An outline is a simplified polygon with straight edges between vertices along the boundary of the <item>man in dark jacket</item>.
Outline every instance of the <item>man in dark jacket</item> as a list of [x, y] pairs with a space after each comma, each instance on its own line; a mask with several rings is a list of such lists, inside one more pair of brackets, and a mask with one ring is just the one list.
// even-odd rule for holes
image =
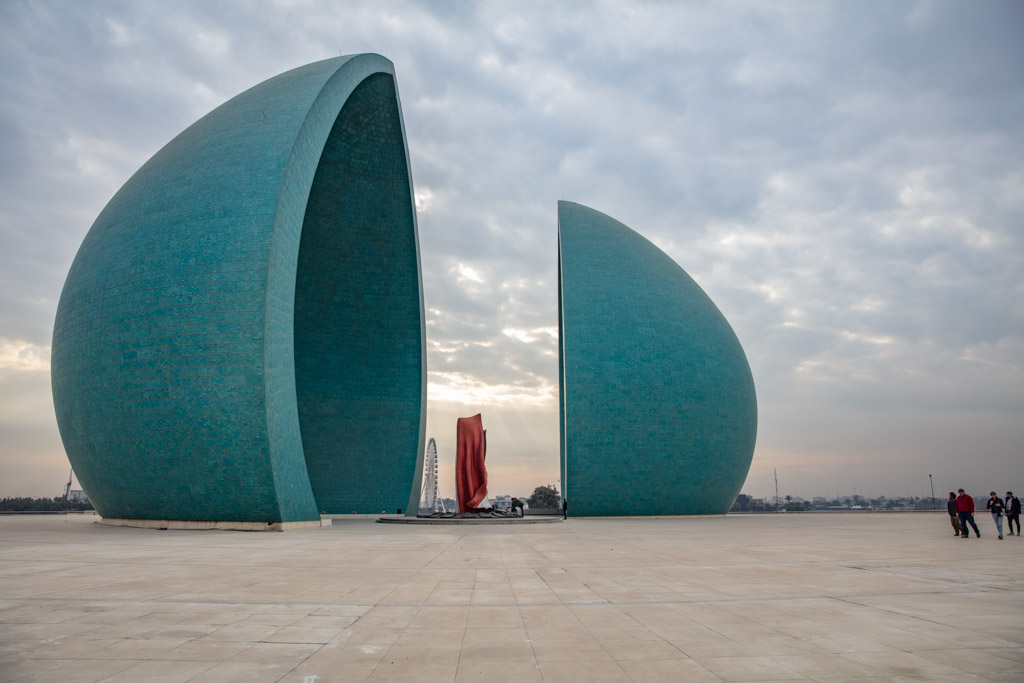
[[1020, 518], [1021, 506], [1020, 500], [1007, 490], [1004, 505], [1009, 527], [1009, 535], [1014, 535], [1013, 529], [1016, 522], [1017, 531], [1016, 536], [1021, 537], [1019, 516]]
[[980, 532], [975, 522], [973, 514], [975, 509], [973, 498], [965, 493], [963, 488], [958, 489], [958, 495], [956, 499], [956, 509], [962, 529], [962, 538], [969, 538], [969, 533], [968, 524], [973, 528], [977, 537], [980, 538]]
[[998, 498], [998, 496], [994, 490], [990, 494], [990, 499], [987, 501], [986, 508], [991, 512], [993, 520], [997, 528], [999, 541], [1003, 539], [1003, 522], [1002, 518], [1004, 505], [1002, 500]]
[[955, 536], [961, 536], [961, 527], [956, 509], [956, 494], [953, 492], [949, 492], [947, 504], [947, 511], [949, 515], [951, 524], [955, 532]]

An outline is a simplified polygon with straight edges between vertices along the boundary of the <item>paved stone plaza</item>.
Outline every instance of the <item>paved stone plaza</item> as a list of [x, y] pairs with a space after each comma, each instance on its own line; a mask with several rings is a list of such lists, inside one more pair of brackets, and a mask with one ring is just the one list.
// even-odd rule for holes
[[470, 681], [474, 683], [552, 681], [1024, 680], [1024, 540], [1014, 536], [998, 542], [988, 515], [978, 515], [982, 539], [955, 540], [944, 514], [851, 514], [656, 519], [580, 519], [558, 524], [448, 527], [375, 524], [368, 520], [342, 520], [332, 527], [286, 532], [166, 531], [105, 527], [86, 516], [0, 517], [0, 681], [38, 681]]

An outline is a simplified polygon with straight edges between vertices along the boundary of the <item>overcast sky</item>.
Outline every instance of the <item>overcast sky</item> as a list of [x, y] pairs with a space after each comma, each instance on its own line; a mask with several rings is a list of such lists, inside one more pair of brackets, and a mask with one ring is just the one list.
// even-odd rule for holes
[[744, 492], [761, 497], [773, 493], [772, 469], [777, 468], [781, 495], [929, 495], [929, 473], [939, 494], [962, 485], [975, 494], [1024, 486], [1024, 2], [719, 3], [643, 2], [144, 2], [2, 0], [0, 13], [0, 495], [59, 495], [69, 468], [55, 424], [49, 381], [50, 340], [56, 304], [71, 261], [96, 215], [133, 172], [172, 137], [224, 100], [282, 71], [339, 54], [379, 52], [395, 62], [416, 188], [426, 304], [429, 382], [427, 435], [439, 441], [442, 494], [452, 494], [455, 418], [481, 412], [488, 432], [491, 493], [525, 494], [558, 478], [556, 200], [563, 198], [588, 205], [627, 224], [665, 250], [707, 291], [734, 327], [752, 366], [760, 406], [757, 448]]

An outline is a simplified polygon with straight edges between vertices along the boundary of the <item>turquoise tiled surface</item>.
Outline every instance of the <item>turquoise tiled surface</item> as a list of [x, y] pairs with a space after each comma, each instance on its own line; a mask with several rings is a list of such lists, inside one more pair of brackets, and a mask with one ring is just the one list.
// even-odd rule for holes
[[[58, 308], [52, 349], [52, 383], [59, 428], [75, 472], [101, 515], [128, 518], [263, 521], [313, 520], [324, 507], [365, 512], [405, 508], [418, 499], [425, 391], [422, 302], [411, 182], [391, 62], [375, 54], [325, 60], [279, 75], [235, 97], [188, 128], [148, 161], [119, 191], [96, 220], [71, 267]], [[368, 449], [354, 449], [310, 390], [316, 384], [329, 385], [327, 401], [340, 408], [358, 391], [378, 409], [392, 439], [374, 454], [385, 475], [368, 495], [362, 474]], [[352, 363], [363, 371], [375, 364], [383, 371], [379, 385], [364, 385], [338, 365], [360, 329], [367, 339], [382, 333], [390, 355], [356, 353]], [[387, 177], [378, 186], [351, 184], [353, 169], [343, 185], [330, 186], [331, 174], [345, 166], [325, 151], [356, 154], [366, 175]], [[362, 256], [383, 261], [355, 266], [316, 255], [366, 241], [386, 247]], [[370, 306], [351, 311], [338, 304], [347, 295], [371, 297]], [[354, 498], [338, 497], [350, 484], [318, 478], [350, 476]], [[365, 131], [337, 125], [355, 114]], [[385, 331], [370, 309], [392, 317]], [[319, 300], [327, 307], [319, 317], [306, 300]], [[358, 287], [370, 278], [375, 289], [369, 296]], [[365, 114], [384, 116], [387, 122], [359, 120]], [[378, 287], [375, 279], [387, 272], [388, 288]]]
[[[377, 73], [363, 81], [349, 97], [323, 151], [306, 210], [299, 260], [295, 313], [295, 358], [298, 402], [302, 439], [314, 494], [321, 510], [331, 513], [406, 511], [416, 465], [407, 455], [422, 451], [420, 425], [423, 402], [421, 345], [422, 338], [418, 258], [411, 191], [401, 119], [392, 76]], [[418, 511], [418, 497], [411, 509]]]
[[747, 360], [733, 330], [709, 297], [671, 258], [630, 228], [604, 214], [578, 204], [563, 201], [558, 203], [559, 261], [560, 385], [563, 490], [572, 515], [643, 515], [724, 513], [735, 499], [747, 475], [754, 449], [757, 419], [754, 384]]

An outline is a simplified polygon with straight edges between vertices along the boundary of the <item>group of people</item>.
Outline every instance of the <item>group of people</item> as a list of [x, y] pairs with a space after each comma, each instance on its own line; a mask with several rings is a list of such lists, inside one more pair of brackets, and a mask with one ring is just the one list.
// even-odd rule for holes
[[[961, 488], [957, 494], [950, 492], [947, 504], [947, 511], [956, 536], [964, 538], [969, 538], [969, 531], [968, 524], [974, 530], [976, 537], [980, 537], [980, 532], [975, 522], [974, 517], [975, 506], [973, 498]], [[992, 516], [998, 532], [998, 539], [1003, 540], [1003, 516], [1008, 519], [1009, 535], [1014, 536], [1014, 525], [1016, 525], [1016, 536], [1021, 537], [1020, 517], [1021, 509], [1021, 501], [1008, 490], [1005, 495], [1005, 499], [1000, 499], [996, 492], [992, 491], [986, 505]]]
[[[516, 497], [512, 498], [510, 507], [512, 516], [515, 516], [516, 510], [517, 508], [519, 511], [519, 516], [522, 517], [525, 515], [524, 510], [524, 505], [523, 501]], [[561, 509], [563, 513], [563, 519], [567, 519], [567, 500], [563, 498]]]

